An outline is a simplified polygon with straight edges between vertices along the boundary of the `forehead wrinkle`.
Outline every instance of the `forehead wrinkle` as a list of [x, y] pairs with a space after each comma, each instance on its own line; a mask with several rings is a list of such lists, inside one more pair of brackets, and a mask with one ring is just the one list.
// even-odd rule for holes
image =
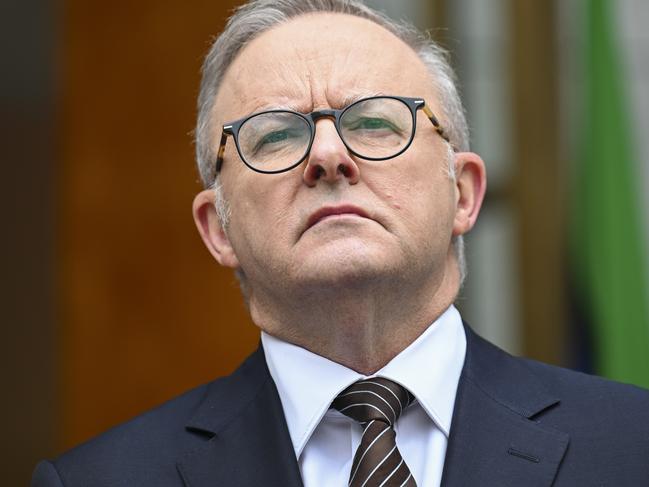
[[[362, 98], [380, 95], [407, 96], [424, 97], [421, 88], [414, 88], [413, 84], [420, 76], [421, 71], [428, 78], [427, 71], [412, 48], [391, 33], [379, 31], [368, 33], [369, 42], [358, 44], [349, 44], [349, 49], [341, 49], [329, 57], [326, 84], [326, 98], [333, 108], [342, 108]], [[385, 46], [380, 58], [377, 60], [375, 46], [379, 44]]]
[[335, 108], [341, 108], [361, 98], [383, 93], [367, 85], [366, 76], [368, 69], [378, 73], [378, 69], [372, 70], [372, 63], [363, 63], [359, 65], [359, 59], [372, 59], [371, 55], [361, 55], [368, 50], [353, 43], [349, 43], [341, 49], [328, 49], [322, 47], [327, 45], [326, 38], [323, 42], [323, 33], [319, 33], [312, 42], [309, 38], [314, 36], [314, 30], [305, 30], [307, 36], [299, 44], [290, 48], [290, 54], [295, 62], [291, 67], [300, 71], [294, 73], [303, 87], [301, 95], [311, 100], [311, 107], [304, 106], [302, 111], [306, 112], [312, 110], [330, 107]]
[[[236, 71], [233, 70], [230, 86], [232, 96], [236, 101], [237, 115], [244, 116], [251, 113], [267, 109], [278, 108], [289, 108], [295, 110], [305, 105], [304, 100], [308, 99], [309, 85], [295, 69], [288, 68], [280, 62], [265, 62], [259, 63], [253, 58], [253, 62], [241, 63]], [[266, 83], [267, 79], [272, 79], [273, 83]]]
[[403, 95], [400, 89], [390, 89], [383, 86], [378, 86], [373, 83], [368, 85], [365, 81], [366, 77], [365, 75], [372, 70], [368, 70], [362, 75], [358, 74], [351, 77], [349, 72], [342, 72], [342, 76], [333, 76], [326, 89], [326, 97], [331, 107], [339, 109], [346, 107], [361, 99], [377, 96], [386, 95], [394, 96]]

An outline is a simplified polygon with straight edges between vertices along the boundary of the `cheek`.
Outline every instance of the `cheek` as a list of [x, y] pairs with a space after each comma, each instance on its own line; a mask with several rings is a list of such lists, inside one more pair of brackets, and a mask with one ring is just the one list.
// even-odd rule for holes
[[[431, 164], [426, 167], [422, 164], [415, 167], [383, 174], [377, 174], [367, 180], [372, 190], [382, 201], [393, 209], [399, 211], [409, 212], [413, 210], [419, 213], [424, 210], [452, 200], [453, 184], [449, 179], [444, 170]], [[403, 165], [395, 169], [402, 169], [407, 166]]]
[[382, 195], [384, 200], [391, 208], [397, 210], [401, 210], [405, 204], [402, 193], [393, 186], [389, 188], [386, 188]]
[[[454, 216], [454, 199], [453, 182], [449, 179], [444, 167], [440, 167], [439, 163], [432, 163], [428, 165], [421, 164], [410, 166], [407, 170], [393, 171], [390, 175], [386, 175], [373, 185], [373, 190], [380, 200], [389, 208], [392, 215], [391, 223], [395, 231], [404, 232], [412, 238], [425, 240], [432, 235], [443, 235], [448, 233], [450, 238]], [[407, 167], [403, 164], [400, 168]]]
[[239, 177], [234, 186], [235, 190], [231, 200], [231, 228], [241, 239], [254, 240], [266, 239], [272, 241], [282, 240], [282, 235], [288, 235], [295, 225], [295, 216], [291, 210], [294, 206], [295, 189], [289, 180], [277, 176], [252, 173]]
[[369, 188], [378, 198], [384, 204], [399, 212], [407, 212], [412, 204], [411, 201], [420, 190], [413, 191], [413, 180], [412, 175], [407, 172], [398, 171], [398, 167], [393, 168], [383, 167], [378, 168], [369, 175], [367, 170], [365, 176], [365, 181]]

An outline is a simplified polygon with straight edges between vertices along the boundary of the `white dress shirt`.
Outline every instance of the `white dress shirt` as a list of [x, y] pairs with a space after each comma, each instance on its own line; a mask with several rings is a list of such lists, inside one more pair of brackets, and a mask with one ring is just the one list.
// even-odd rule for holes
[[[337, 363], [262, 332], [262, 344], [270, 373], [277, 387], [305, 487], [347, 487], [354, 454], [360, 442], [362, 429], [359, 424], [330, 407], [331, 402], [343, 390], [356, 381], [367, 377]], [[407, 388], [417, 400], [403, 412], [395, 427], [397, 445], [419, 487], [439, 486], [441, 478], [458, 383], [466, 352], [466, 339], [460, 315], [455, 307], [451, 306], [410, 345], [374, 375], [392, 380]]]

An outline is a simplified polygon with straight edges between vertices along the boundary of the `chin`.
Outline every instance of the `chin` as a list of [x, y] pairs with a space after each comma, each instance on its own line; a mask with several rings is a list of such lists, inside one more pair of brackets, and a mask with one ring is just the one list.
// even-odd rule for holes
[[[373, 282], [387, 275], [394, 275], [394, 269], [400, 267], [395, 263], [396, 259], [383, 250], [362, 244], [341, 245], [339, 243], [333, 248], [320, 248], [312, 252], [302, 260], [296, 278], [305, 285], [348, 287], [361, 287]], [[390, 265], [391, 261], [395, 265]]]

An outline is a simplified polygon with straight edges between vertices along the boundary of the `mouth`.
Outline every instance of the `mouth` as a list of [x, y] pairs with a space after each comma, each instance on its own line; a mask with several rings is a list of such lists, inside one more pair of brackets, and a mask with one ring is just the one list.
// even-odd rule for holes
[[305, 231], [326, 219], [339, 217], [350, 216], [370, 219], [370, 216], [361, 208], [351, 205], [340, 205], [338, 206], [329, 206], [323, 207], [311, 214], [307, 221]]

